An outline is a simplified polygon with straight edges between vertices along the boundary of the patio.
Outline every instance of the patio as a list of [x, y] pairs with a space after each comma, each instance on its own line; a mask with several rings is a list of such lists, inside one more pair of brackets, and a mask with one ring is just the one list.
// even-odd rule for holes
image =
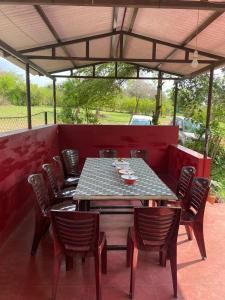
[[[225, 227], [224, 222], [225, 206], [220, 204], [211, 205], [209, 203], [206, 208], [205, 223], [205, 234], [208, 257], [206, 261], [202, 261], [199, 252], [195, 239], [192, 241], [187, 241], [187, 237], [182, 227], [180, 228], [178, 242], [178, 299], [183, 300], [197, 300], [201, 299], [210, 300], [223, 300], [225, 292], [224, 277], [225, 279], [225, 244], [223, 239]], [[30, 212], [24, 219], [21, 224], [14, 232], [3, 248], [0, 251], [0, 299], [4, 300], [8, 299], [19, 300], [23, 300], [50, 299], [51, 291], [53, 256], [52, 243], [48, 233], [43, 239], [37, 253], [36, 257], [30, 257], [30, 249], [33, 232], [33, 212]], [[174, 299], [172, 295], [172, 284], [169, 261], [166, 268], [163, 268], [158, 265], [158, 258], [157, 254], [141, 253], [138, 266], [137, 277], [136, 294], [134, 299], [143, 300], [151, 299], [155, 300]], [[66, 272], [64, 265], [61, 272], [57, 300], [65, 299], [90, 300], [95, 300], [94, 265], [93, 259], [87, 259], [83, 266], [81, 260], [76, 260], [73, 270]], [[125, 265], [125, 252], [115, 251], [109, 251], [108, 256], [108, 274], [102, 276], [103, 299], [108, 300], [115, 299], [119, 300], [128, 299], [129, 277], [129, 270]], [[115, 223], [110, 215], [112, 225], [115, 229]], [[102, 221], [103, 229], [106, 222]], [[115, 232], [114, 239], [118, 233]], [[118, 224], [118, 215], [116, 218]], [[117, 226], [121, 226], [120, 222]]]
[[[118, 149], [119, 157], [127, 157], [131, 148], [145, 148], [150, 154], [150, 167], [173, 189], [183, 166], [190, 165], [196, 167], [196, 176], [209, 178], [211, 160], [208, 156], [208, 143], [214, 69], [224, 65], [225, 60], [223, 27], [225, 6], [224, 2], [186, 1], [142, 1], [122, 1], [125, 7], [114, 7], [116, 1], [110, 0], [82, 1], [51, 1], [46, 0], [28, 1], [6, 1], [0, 8], [0, 29], [5, 28], [1, 31], [0, 50], [5, 58], [26, 70], [27, 105], [28, 130], [24, 130], [2, 134], [0, 138], [0, 164], [1, 168], [0, 179], [1, 188], [0, 219], [0, 299], [15, 300], [50, 299], [52, 282], [53, 250], [51, 239], [48, 232], [42, 241], [35, 257], [29, 256], [33, 232], [33, 193], [27, 182], [28, 175], [41, 171], [41, 165], [52, 161], [53, 155], [57, 155], [65, 148], [79, 149], [81, 170], [86, 157], [98, 157], [98, 150], [106, 147]], [[178, 145], [178, 128], [174, 126], [144, 126], [58, 125], [56, 117], [57, 96], [56, 91], [56, 79], [61, 77], [72, 78], [92, 78], [105, 79], [104, 75], [96, 76], [97, 65], [111, 62], [115, 64], [115, 73], [111, 78], [122, 79], [151, 79], [158, 80], [158, 97], [162, 91], [162, 81], [172, 79], [175, 83], [173, 125], [175, 125], [179, 81], [210, 71], [204, 155]], [[225, 276], [224, 239], [224, 222], [225, 206], [221, 204], [207, 205], [204, 223], [207, 257], [207, 261], [202, 261], [195, 239], [188, 242], [183, 226], [179, 231], [178, 246], [178, 299], [189, 300], [209, 299], [224, 300], [225, 289], [224, 280]], [[141, 254], [138, 268], [135, 299], [141, 300], [148, 299], [172, 299], [172, 286], [169, 262], [165, 269], [158, 265], [158, 256], [154, 254]], [[86, 259], [85, 265], [77, 260], [72, 271], [66, 272], [64, 265], [61, 274], [57, 299], [78, 299], [95, 300], [94, 268], [92, 259]], [[55, 125], [32, 129], [30, 83], [30, 73], [45, 75], [53, 80], [54, 121]], [[128, 299], [129, 271], [125, 265], [125, 252], [117, 251], [108, 251], [108, 274], [102, 276], [103, 299]], [[101, 216], [101, 226], [106, 232], [110, 243], [124, 241], [132, 215]], [[132, 77], [119, 76], [119, 62], [129, 63], [135, 67], [136, 75]], [[154, 70], [158, 72], [157, 77], [141, 77], [140, 69]], [[76, 70], [90, 66], [90, 76], [77, 75]], [[197, 59], [197, 65], [194, 71], [191, 64]]]

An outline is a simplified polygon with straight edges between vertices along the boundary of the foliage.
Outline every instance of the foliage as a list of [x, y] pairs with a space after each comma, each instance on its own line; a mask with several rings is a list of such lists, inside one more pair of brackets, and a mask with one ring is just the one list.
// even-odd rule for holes
[[[26, 105], [26, 85], [23, 78], [13, 73], [0, 73], [0, 98], [3, 98], [2, 104], [7, 104], [9, 103], [13, 105]], [[35, 84], [31, 83], [30, 87], [31, 93], [31, 106], [48, 105], [52, 105], [53, 101], [53, 97], [52, 86], [45, 87], [41, 87]], [[57, 94], [57, 103], [60, 104], [61, 102], [61, 95], [60, 90]]]
[[[115, 107], [115, 99], [116, 95], [120, 92], [120, 88], [123, 83], [123, 80], [117, 80], [108, 78], [110, 79], [98, 80], [100, 79], [70, 79], [64, 82], [61, 87], [61, 91], [63, 92], [63, 102], [61, 116], [61, 121], [68, 123], [98, 123], [98, 116], [99, 112], [102, 107], [106, 107], [111, 108]], [[111, 76], [115, 72], [113, 64], [104, 64], [96, 67], [96, 75], [101, 76]], [[133, 72], [133, 67], [128, 65], [121, 64], [119, 70], [120, 76], [124, 76]], [[76, 75], [90, 75], [90, 70], [87, 68], [86, 70], [76, 71]], [[90, 110], [96, 109], [95, 117]]]
[[[220, 74], [214, 77], [212, 99], [212, 109], [210, 127], [209, 152], [209, 156], [213, 158], [212, 171], [212, 176], [214, 184], [214, 191], [224, 198], [225, 198], [225, 182], [224, 178], [225, 164], [225, 149], [224, 145], [225, 141], [225, 126], [224, 122], [225, 118], [225, 74], [223, 70]], [[183, 81], [179, 86], [178, 101], [178, 112], [187, 117], [191, 117], [195, 121], [202, 123], [204, 125], [206, 121], [206, 116], [208, 96], [209, 76], [207, 75], [201, 75], [192, 79]], [[203, 132], [200, 128], [199, 137], [196, 141], [189, 141], [184, 145], [195, 150], [203, 154], [204, 144], [204, 139], [201, 138]], [[172, 92], [171, 90], [170, 96], [172, 96]]]

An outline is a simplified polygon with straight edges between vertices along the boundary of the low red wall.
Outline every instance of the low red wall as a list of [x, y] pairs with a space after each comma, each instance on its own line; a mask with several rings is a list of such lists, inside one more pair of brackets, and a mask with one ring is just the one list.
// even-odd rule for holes
[[196, 176], [202, 177], [209, 178], [210, 176], [211, 158], [206, 158], [205, 160], [203, 155], [197, 152], [182, 146], [178, 145], [171, 145], [170, 144], [168, 153], [169, 155], [168, 166], [169, 174], [173, 177], [177, 179], [179, 178], [180, 174], [180, 172], [183, 166], [194, 166], [196, 169]]
[[5, 241], [8, 236], [18, 224], [32, 206], [32, 198], [33, 196], [31, 188], [27, 181], [28, 175], [41, 171], [41, 164], [50, 160], [55, 153], [58, 153], [58, 149], [57, 126], [51, 126], [49, 127], [22, 131], [17, 133], [5, 135], [0, 137], [0, 217], [0, 246]]
[[98, 149], [109, 148], [113, 148], [118, 150], [118, 155], [121, 157], [129, 157], [130, 153], [130, 149], [140, 148], [149, 150], [150, 156], [150, 164], [153, 169], [158, 172], [166, 172], [167, 170], [168, 153], [167, 149], [170, 144], [177, 144], [178, 140], [178, 128], [171, 126], [141, 126], [119, 125], [58, 125], [59, 135], [59, 146], [60, 150], [70, 148], [78, 149], [80, 154], [81, 163], [83, 163], [86, 157], [99, 157]]

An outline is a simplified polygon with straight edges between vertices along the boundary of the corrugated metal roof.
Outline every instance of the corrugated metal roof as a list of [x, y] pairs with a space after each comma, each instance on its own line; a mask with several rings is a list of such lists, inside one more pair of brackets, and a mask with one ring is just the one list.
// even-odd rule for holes
[[[17, 51], [54, 44], [59, 41], [63, 42], [110, 32], [123, 30], [166, 42], [195, 49], [196, 43], [195, 33], [197, 29], [197, 21], [198, 11], [187, 9], [168, 9], [146, 8], [117, 8], [117, 14], [113, 7], [70, 6], [44, 5], [40, 6], [49, 22], [57, 34], [59, 39], [55, 37], [35, 7], [31, 5], [0, 5], [0, 39]], [[96, 62], [86, 58], [86, 44], [85, 41], [56, 48], [55, 56], [66, 57], [69, 60], [30, 59], [47, 72], [70, 69], [76, 66], [91, 64]], [[197, 48], [205, 52], [225, 57], [225, 13], [221, 13], [221, 15], [214, 19], [205, 29], [198, 33]], [[112, 59], [118, 57], [120, 49], [119, 34], [113, 37], [109, 36], [104, 38], [91, 40], [89, 44], [89, 58], [95, 58], [97, 63], [98, 58]], [[134, 37], [124, 36], [124, 58], [130, 58], [138, 59], [152, 59], [153, 45], [150, 41]], [[190, 63], [174, 63], [149, 61], [139, 63], [152, 68], [160, 68], [161, 71], [170, 72], [182, 75], [189, 75], [210, 65], [205, 63], [199, 64], [198, 69], [193, 69]], [[168, 45], [156, 44], [156, 59], [184, 59], [185, 51], [177, 49]], [[202, 10], [199, 13], [199, 29], [208, 19], [213, 17], [214, 11]], [[52, 49], [22, 53], [23, 55], [44, 56], [52, 56]], [[186, 44], [185, 42], [192, 34], [194, 38]], [[205, 55], [198, 58], [209, 60]], [[192, 54], [189, 54], [189, 59], [192, 59]], [[74, 59], [78, 57], [83, 57], [83, 59]], [[8, 55], [7, 59], [12, 60]]]

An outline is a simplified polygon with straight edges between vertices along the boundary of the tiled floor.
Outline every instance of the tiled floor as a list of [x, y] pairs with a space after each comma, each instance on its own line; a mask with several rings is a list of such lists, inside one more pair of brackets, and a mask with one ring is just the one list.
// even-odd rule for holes
[[[217, 204], [213, 206], [208, 204], [206, 209], [205, 224], [205, 235], [208, 260], [202, 261], [195, 241], [188, 242], [184, 229], [180, 227], [178, 246], [178, 299], [193, 300], [225, 300], [225, 205]], [[33, 214], [31, 213], [18, 228], [5, 245], [0, 251], [0, 300], [51, 300], [51, 283], [53, 254], [51, 240], [49, 234], [45, 236], [38, 250], [36, 257], [29, 256], [33, 230]], [[136, 300], [162, 300], [173, 299], [170, 267], [163, 268], [158, 265], [158, 255], [153, 253], [141, 253], [139, 257], [135, 296]], [[62, 267], [57, 300], [95, 300], [94, 266], [92, 257], [82, 264], [80, 259], [76, 259], [73, 270], [65, 273], [65, 266]], [[129, 271], [125, 266], [125, 251], [114, 252], [108, 252], [108, 274], [102, 277], [103, 300], [119, 300], [128, 299]], [[111, 232], [111, 240], [119, 238], [118, 229], [122, 225], [126, 231], [126, 223], [119, 216], [113, 216], [118, 228]], [[104, 226], [109, 236], [110, 222], [104, 220]], [[120, 238], [123, 239], [123, 233]]]

